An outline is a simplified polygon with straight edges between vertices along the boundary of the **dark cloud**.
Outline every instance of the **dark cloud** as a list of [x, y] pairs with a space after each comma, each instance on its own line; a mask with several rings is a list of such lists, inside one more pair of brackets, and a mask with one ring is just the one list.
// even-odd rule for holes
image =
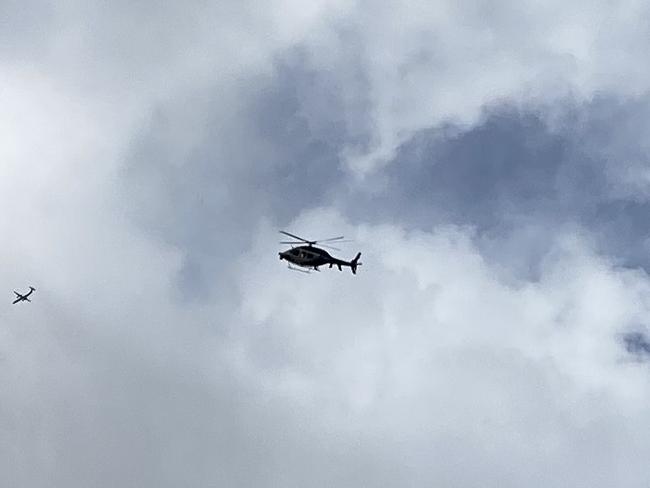
[[623, 342], [628, 353], [640, 360], [647, 360], [650, 355], [650, 339], [648, 339], [647, 334], [640, 332], [631, 332], [623, 335]]
[[[450, 126], [422, 132], [399, 149], [394, 163], [377, 179], [384, 188], [381, 192], [357, 193], [344, 205], [345, 211], [359, 220], [390, 221], [412, 228], [428, 230], [438, 225], [451, 223], [475, 228], [487, 254], [506, 249], [509, 256], [493, 256], [507, 263], [514, 264], [524, 255], [527, 267], [535, 267], [560, 232], [582, 229], [591, 235], [601, 251], [628, 266], [650, 266], [646, 241], [650, 234], [649, 203], [615, 190], [621, 176], [615, 164], [603, 151], [585, 149], [585, 143], [605, 148], [610, 145], [603, 135], [603, 112], [609, 108], [621, 126], [633, 124], [640, 116], [632, 104], [621, 104], [613, 100], [598, 100], [590, 104], [570, 107], [564, 115], [566, 127], [559, 131], [548, 123], [544, 116], [532, 109], [528, 110], [499, 107], [486, 110], [483, 122], [467, 131]], [[632, 146], [630, 150], [640, 152], [640, 148]], [[578, 125], [569, 128], [571, 121]]]

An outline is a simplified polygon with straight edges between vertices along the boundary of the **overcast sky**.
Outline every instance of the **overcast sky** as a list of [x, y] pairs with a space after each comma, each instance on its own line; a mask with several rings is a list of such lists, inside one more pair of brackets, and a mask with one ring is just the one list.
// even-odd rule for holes
[[[648, 488], [650, 437], [650, 5], [642, 1], [521, 1], [484, 2], [380, 0], [187, 1], [1, 0], [0, 13], [0, 277], [4, 304], [0, 306], [0, 485], [25, 488], [150, 487], [529, 487]], [[352, 240], [339, 253], [345, 260], [363, 252], [359, 274], [326, 269], [315, 275], [292, 273], [278, 259], [280, 228], [315, 239], [343, 234]], [[22, 291], [36, 286], [33, 302], [11, 305], [13, 290]]]

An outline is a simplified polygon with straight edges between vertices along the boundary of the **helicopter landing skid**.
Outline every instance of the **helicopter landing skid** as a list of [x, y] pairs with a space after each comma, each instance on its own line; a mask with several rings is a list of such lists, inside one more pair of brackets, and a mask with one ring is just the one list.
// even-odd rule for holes
[[295, 267], [288, 264], [288, 269], [299, 272], [307, 274], [311, 274], [311, 270], [307, 270]]

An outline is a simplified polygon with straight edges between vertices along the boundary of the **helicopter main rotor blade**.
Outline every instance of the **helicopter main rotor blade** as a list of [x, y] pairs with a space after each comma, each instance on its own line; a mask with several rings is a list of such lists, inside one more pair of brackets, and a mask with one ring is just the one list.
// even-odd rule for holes
[[315, 242], [324, 242], [337, 241], [345, 238], [343, 237], [345, 236], [340, 236], [336, 237], [325, 239], [316, 240]]
[[[354, 242], [351, 240], [345, 240], [344, 236], [339, 236], [325, 239], [317, 240], [308, 240], [294, 234], [284, 231], [278, 231], [281, 233], [290, 237], [298, 240], [300, 242], [290, 241], [281, 241], [280, 244], [287, 244], [292, 245], [305, 243], [311, 246], [317, 244], [330, 242], [336, 244], [350, 242]], [[331, 248], [339, 251], [339, 249], [332, 247]]]
[[[280, 244], [303, 244], [306, 242], [300, 241], [279, 241]], [[315, 245], [316, 244], [326, 247], [328, 245], [324, 244], [319, 244], [324, 241], [309, 241], [306, 243]], [[352, 240], [345, 240], [341, 241], [335, 241], [334, 244], [353, 242]]]
[[337, 251], [341, 251], [342, 250], [333, 246], [323, 244], [319, 246], [325, 248], [326, 248]]
[[[336, 251], [340, 251], [342, 250], [338, 248], [327, 244], [318, 244], [319, 247], [331, 249]], [[302, 242], [295, 242], [283, 241], [279, 243], [281, 244], [290, 245], [298, 245], [305, 244]], [[318, 243], [313, 243], [316, 244]]]
[[[280, 244], [294, 245], [295, 244], [303, 244], [306, 242], [300, 241], [279, 241]], [[327, 248], [327, 244], [319, 244], [324, 241], [307, 241], [308, 244], [312, 244], [313, 245], [317, 244], [322, 246]], [[340, 241], [335, 241], [334, 244], [353, 242], [353, 240], [344, 240]], [[325, 241], [323, 242], [327, 242], [329, 241]]]
[[[344, 239], [346, 240], [341, 240], [333, 241], [334, 244], [345, 243], [355, 242], [351, 239]], [[319, 242], [333, 242], [331, 241], [316, 241]]]
[[285, 231], [279, 231], [279, 232], [288, 236], [299, 240], [306, 243], [313, 242], [300, 237], [293, 234], [289, 233]]

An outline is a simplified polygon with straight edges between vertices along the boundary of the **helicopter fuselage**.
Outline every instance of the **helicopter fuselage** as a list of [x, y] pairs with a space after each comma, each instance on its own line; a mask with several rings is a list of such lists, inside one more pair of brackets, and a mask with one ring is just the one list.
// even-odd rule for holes
[[326, 251], [314, 246], [305, 245], [295, 247], [283, 252], [279, 252], [279, 257], [295, 265], [307, 268], [317, 268], [322, 265], [329, 264], [347, 264], [347, 263], [332, 256]]

